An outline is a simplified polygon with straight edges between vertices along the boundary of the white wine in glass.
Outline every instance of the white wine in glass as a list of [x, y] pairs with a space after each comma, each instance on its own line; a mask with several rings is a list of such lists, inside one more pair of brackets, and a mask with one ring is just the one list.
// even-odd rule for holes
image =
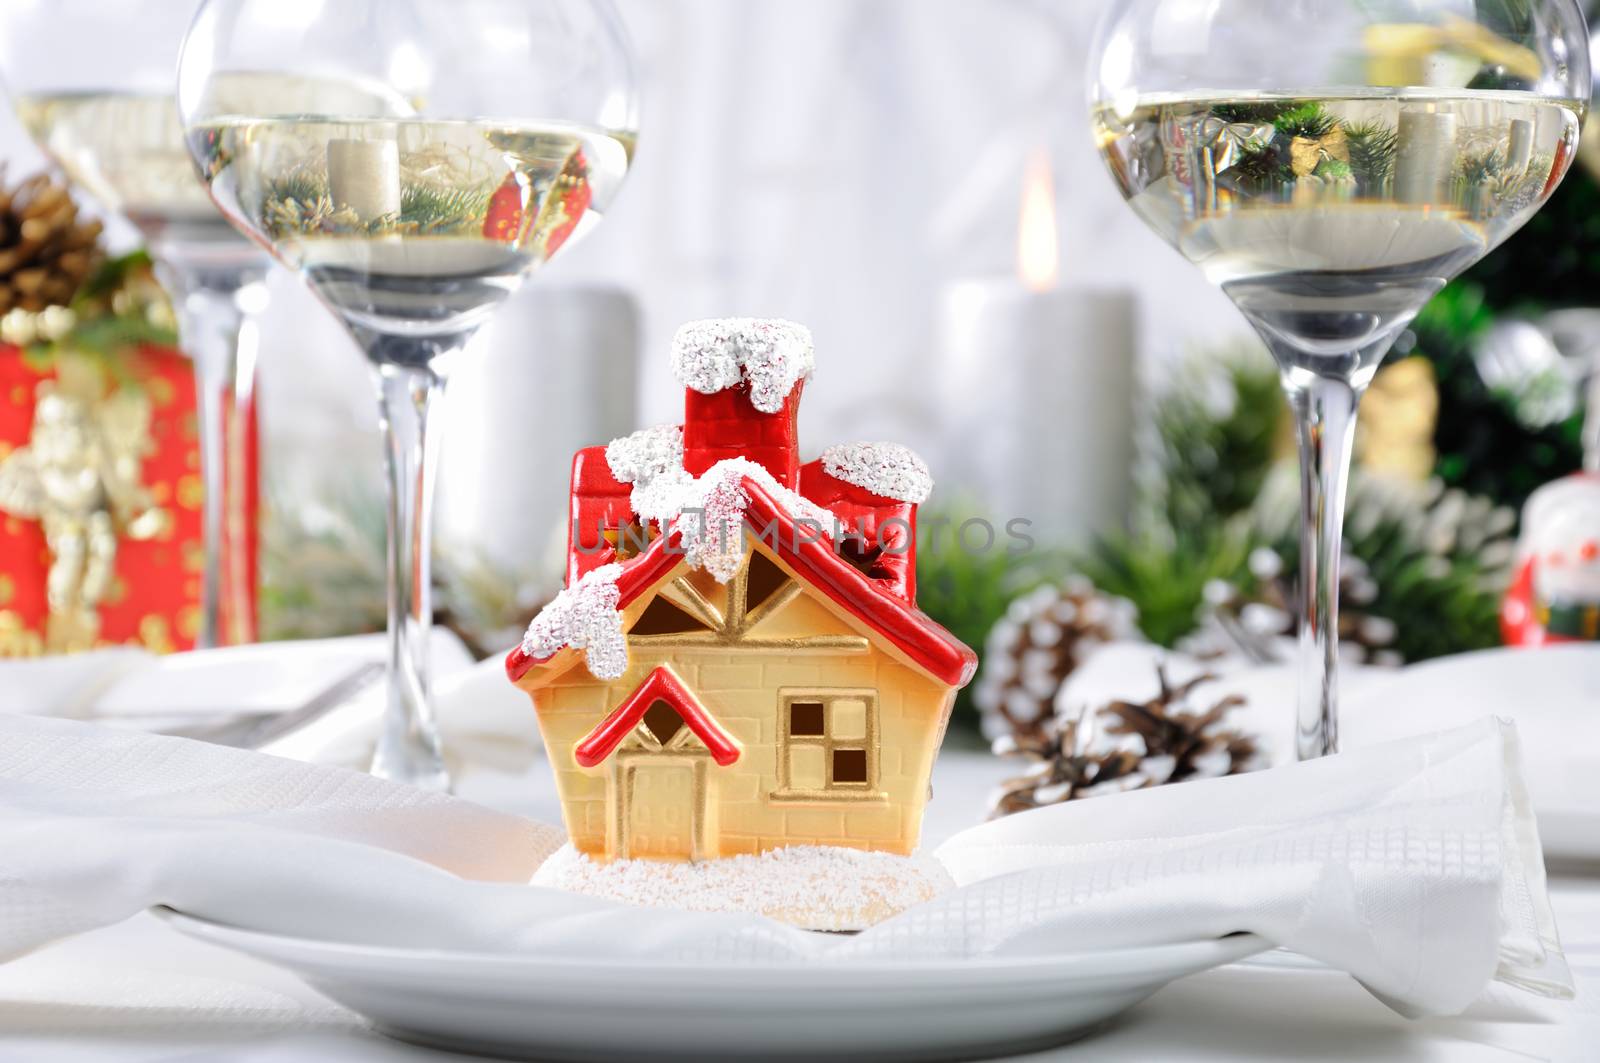
[[81, 91], [38, 95], [20, 94], [13, 102], [19, 117], [34, 139], [46, 148], [72, 181], [101, 204], [132, 222], [151, 243], [179, 242], [191, 245], [231, 245], [235, 254], [256, 255], [249, 242], [224, 219], [194, 176], [172, 93]]
[[633, 147], [630, 134], [574, 125], [411, 119], [330, 120], [317, 118], [237, 119], [199, 124], [190, 131], [191, 150], [215, 197], [230, 216], [269, 242], [279, 260], [301, 272], [322, 299], [355, 326], [433, 331], [474, 325], [520, 285], [522, 278], [600, 220], [628, 169]]
[[1226, 292], [1259, 330], [1284, 338], [1308, 361], [1327, 358], [1361, 362], [1349, 367], [1370, 379], [1380, 360], [1363, 354], [1371, 345], [1391, 339], [1444, 284], [1484, 256], [1535, 213], [1558, 184], [1573, 158], [1585, 104], [1576, 100], [1542, 100], [1517, 93], [1460, 90], [1449, 93], [1375, 90], [1364, 94], [1332, 96], [1151, 97], [1122, 113], [1105, 106], [1095, 116], [1097, 141], [1124, 195], [1143, 219]]
[[1296, 750], [1304, 760], [1337, 750], [1338, 580], [1346, 486], [1359, 401], [1397, 338], [1436, 293], [1515, 232], [1547, 201], [1575, 159], [1590, 92], [1587, 31], [1576, 0], [1170, 0], [1113, 0], [1091, 57], [1091, 108], [1098, 147], [1125, 198], [1141, 218], [1233, 300], [1274, 355], [1295, 421], [1301, 458], [1300, 671]]
[[[259, 260], [260, 254], [248, 237], [222, 216], [196, 174], [171, 84], [181, 34], [163, 43], [165, 62], [159, 90], [100, 88], [31, 92], [19, 87], [13, 97], [14, 108], [27, 130], [77, 185], [102, 205], [132, 222], [158, 254], [168, 248], [186, 260]], [[378, 83], [327, 75], [244, 72], [221, 76], [211, 90], [212, 98], [231, 109], [245, 111], [270, 106], [326, 107], [404, 116], [412, 111], [407, 100]], [[163, 0], [165, 12], [193, 13], [193, 0]]]

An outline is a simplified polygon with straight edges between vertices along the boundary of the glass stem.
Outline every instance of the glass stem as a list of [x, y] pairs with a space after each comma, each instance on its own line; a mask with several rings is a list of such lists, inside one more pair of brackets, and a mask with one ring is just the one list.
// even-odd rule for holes
[[[232, 598], [235, 619], [245, 627], [254, 605], [247, 600], [254, 586], [253, 573], [243, 572], [245, 543], [228, 536], [228, 512], [248, 512], [246, 433], [254, 391], [256, 337], [248, 315], [266, 301], [262, 267], [188, 270], [165, 264], [158, 266], [158, 276], [173, 297], [181, 345], [194, 364], [202, 488], [202, 576], [195, 648], [212, 648], [225, 642], [222, 621], [224, 596]], [[238, 629], [234, 642], [251, 641], [252, 633]]]
[[388, 706], [371, 769], [374, 775], [434, 790], [448, 790], [449, 782], [430, 699], [428, 664], [432, 615], [431, 576], [432, 498], [441, 437], [433, 420], [443, 403], [447, 376], [441, 367], [465, 339], [452, 336], [451, 341], [357, 332], [372, 361], [380, 401], [389, 478], [388, 525]]
[[1585, 471], [1594, 474], [1600, 474], [1600, 363], [1592, 367], [1586, 399], [1587, 414], [1583, 432], [1583, 458]]
[[1301, 761], [1337, 753], [1339, 748], [1337, 712], [1339, 591], [1340, 567], [1346, 494], [1359, 403], [1364, 388], [1343, 377], [1321, 376], [1297, 367], [1284, 373], [1284, 389], [1296, 418], [1301, 469], [1300, 625], [1297, 754]]

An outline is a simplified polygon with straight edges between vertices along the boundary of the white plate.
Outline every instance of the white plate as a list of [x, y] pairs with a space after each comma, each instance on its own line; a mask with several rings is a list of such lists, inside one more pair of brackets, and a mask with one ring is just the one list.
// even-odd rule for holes
[[324, 994], [360, 1013], [390, 1036], [435, 1047], [556, 1060], [614, 1060], [619, 1058], [962, 1059], [1043, 1048], [1083, 1036], [1177, 978], [1235, 961], [1268, 947], [1255, 936], [1064, 956], [906, 964], [743, 966], [629, 964], [364, 946], [284, 937], [237, 929], [170, 912], [161, 913], [175, 928], [197, 939], [240, 951], [293, 971]]

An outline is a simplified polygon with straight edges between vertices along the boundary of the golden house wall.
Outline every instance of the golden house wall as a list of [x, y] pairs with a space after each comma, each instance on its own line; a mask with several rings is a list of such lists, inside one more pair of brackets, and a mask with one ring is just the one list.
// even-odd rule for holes
[[[676, 802], [687, 775], [649, 771], [629, 777], [628, 770], [655, 765], [705, 773], [701, 842], [680, 857], [755, 853], [784, 845], [825, 844], [910, 853], [917, 844], [933, 764], [954, 693], [868, 638], [849, 650], [730, 646], [656, 647], [633, 643], [628, 673], [611, 683], [595, 679], [580, 662], [533, 693], [544, 741], [555, 770], [567, 828], [577, 849], [600, 858], [623, 855], [623, 832], [649, 830], [653, 848], [675, 847], [674, 826], [630, 820], [624, 793], [636, 785]], [[741, 756], [728, 768], [680, 749], [670, 754], [629, 751], [626, 745], [591, 770], [576, 765], [573, 748], [661, 664], [669, 665], [715, 720], [741, 744]], [[851, 735], [864, 729], [870, 738], [870, 783], [842, 792], [820, 792], [814, 787], [817, 758], [809, 749], [795, 753], [790, 745], [829, 747], [830, 737], [788, 739], [784, 706], [795, 701], [822, 701], [830, 694], [845, 698], [836, 715]], [[761, 636], [775, 639], [794, 633], [856, 635], [862, 631], [807, 591], [759, 626]], [[858, 700], [867, 703], [866, 727], [856, 722]], [[852, 738], [834, 745], [862, 745]], [[652, 851], [630, 855], [667, 856]]]

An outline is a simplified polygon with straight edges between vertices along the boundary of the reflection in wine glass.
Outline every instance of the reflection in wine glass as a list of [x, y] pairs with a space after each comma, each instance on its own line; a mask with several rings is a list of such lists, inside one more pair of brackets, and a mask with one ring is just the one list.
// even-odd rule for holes
[[1523, 225], [1553, 193], [1574, 158], [1590, 92], [1587, 35], [1575, 0], [1536, 0], [1490, 5], [1460, 0], [1294, 0], [1213, 0], [1209, 5], [1120, 0], [1108, 15], [1095, 50], [1091, 95], [1098, 147], [1133, 210], [1232, 298], [1275, 355], [1297, 424], [1302, 461], [1301, 666], [1298, 750], [1303, 759], [1336, 751], [1337, 591], [1345, 489], [1358, 403], [1391, 346], [1430, 298]]
[[[428, 699], [427, 646], [431, 617], [429, 561], [432, 489], [440, 436], [433, 422], [451, 369], [474, 334], [524, 278], [601, 221], [631, 163], [636, 122], [631, 63], [616, 14], [607, 0], [351, 0], [288, 6], [280, 0], [206, 0], [189, 34], [179, 69], [179, 102], [190, 152], [227, 217], [300, 275], [348, 328], [372, 366], [381, 405], [391, 486], [389, 517], [389, 709], [372, 769], [381, 775], [435, 788], [448, 783]], [[504, 465], [482, 475], [509, 476], [540, 455], [507, 454]], [[529, 336], [530, 357], [538, 354], [538, 337]]]
[[265, 310], [267, 257], [235, 231], [212, 204], [187, 155], [174, 97], [176, 58], [198, 0], [165, 0], [136, 4], [108, 4], [100, 0], [14, 0], [0, 7], [0, 63], [18, 115], [31, 135], [76, 185], [106, 209], [129, 220], [146, 240], [161, 281], [173, 298], [183, 348], [194, 363], [197, 380], [204, 556], [196, 646], [253, 641], [255, 575], [249, 569], [247, 432], [253, 406], [255, 342], [251, 317]]

